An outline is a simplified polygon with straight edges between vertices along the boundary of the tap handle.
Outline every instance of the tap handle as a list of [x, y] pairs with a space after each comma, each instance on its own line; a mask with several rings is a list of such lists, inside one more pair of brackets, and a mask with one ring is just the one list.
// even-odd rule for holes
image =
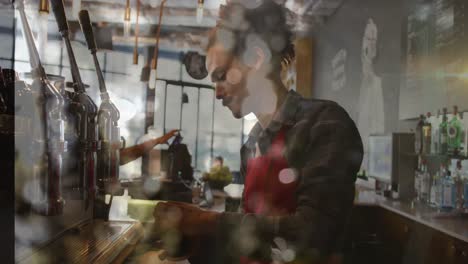
[[63, 0], [51, 0], [51, 3], [54, 15], [55, 15], [57, 23], [59, 30], [62, 34], [67, 31], [69, 29], [67, 20], [65, 12]]
[[91, 22], [89, 15], [89, 12], [86, 10], [81, 10], [79, 13], [79, 21], [87, 43], [88, 47], [88, 49], [92, 51], [96, 51], [97, 47], [96, 46], [96, 42], [94, 37], [93, 30]]

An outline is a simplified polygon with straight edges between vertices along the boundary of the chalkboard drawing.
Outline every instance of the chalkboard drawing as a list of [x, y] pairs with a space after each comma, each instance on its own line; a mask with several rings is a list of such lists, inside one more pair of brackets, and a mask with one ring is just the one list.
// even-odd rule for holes
[[365, 30], [363, 38], [361, 59], [362, 61], [362, 80], [360, 92], [358, 119], [358, 125], [366, 152], [367, 148], [369, 135], [374, 134], [379, 134], [384, 133], [384, 112], [382, 82], [380, 77], [375, 74], [374, 67], [374, 61], [377, 55], [377, 44], [378, 30], [376, 25], [373, 20], [369, 17]]
[[334, 91], [338, 91], [344, 88], [346, 85], [347, 80], [346, 75], [346, 67], [345, 69], [347, 58], [347, 51], [344, 49], [340, 49], [337, 53], [332, 60], [332, 90]]

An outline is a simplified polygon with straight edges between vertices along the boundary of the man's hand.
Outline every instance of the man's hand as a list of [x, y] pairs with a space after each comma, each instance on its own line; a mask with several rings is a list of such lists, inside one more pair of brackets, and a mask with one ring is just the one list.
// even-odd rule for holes
[[189, 204], [176, 202], [162, 202], [157, 204], [153, 213], [155, 220], [155, 230], [161, 240], [163, 248], [169, 258], [176, 259], [181, 257], [185, 257], [197, 254], [197, 249], [199, 248], [201, 239], [204, 235], [212, 234], [215, 230], [219, 213], [206, 211], [200, 209]]
[[155, 208], [153, 215], [155, 219], [156, 228], [163, 233], [169, 230], [178, 230], [183, 235], [189, 237], [197, 237], [214, 233], [216, 226], [219, 213], [210, 211], [206, 211], [190, 204], [177, 202], [160, 202]]
[[155, 139], [154, 138], [154, 142], [157, 146], [157, 144], [161, 144], [165, 143], [177, 133], [180, 131], [178, 129], [174, 129], [162, 136]]
[[140, 144], [130, 147], [125, 148], [120, 150], [120, 165], [123, 165], [134, 160], [141, 157], [145, 154], [152, 150], [156, 145], [165, 143], [176, 134], [180, 130], [171, 130], [170, 132], [160, 137], [146, 141]]

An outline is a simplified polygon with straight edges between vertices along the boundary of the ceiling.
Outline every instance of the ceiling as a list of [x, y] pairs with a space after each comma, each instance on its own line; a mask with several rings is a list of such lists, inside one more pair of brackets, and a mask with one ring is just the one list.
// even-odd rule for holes
[[[174, 47], [185, 49], [198, 49], [206, 36], [206, 31], [216, 24], [220, 4], [224, 4], [227, 0], [205, 0], [203, 18], [199, 24], [197, 20], [197, 0], [167, 0], [163, 10], [163, 14], [161, 38], [161, 46]], [[131, 29], [130, 36], [124, 36], [124, 25], [123, 21], [126, 4], [126, 0], [81, 0], [80, 9], [87, 9], [92, 20], [99, 27], [112, 27], [113, 42], [122, 45], [134, 45], [134, 32], [136, 21], [136, 10], [137, 0], [130, 0], [131, 12]], [[343, 0], [277, 0], [283, 3], [289, 9], [288, 20], [295, 32], [300, 35], [309, 32], [312, 27], [320, 25], [339, 8]], [[140, 15], [139, 19], [140, 31], [140, 45], [154, 45], [161, 3], [161, 0], [140, 0]], [[63, 0], [71, 28], [79, 29], [76, 17], [74, 13], [72, 0]], [[33, 13], [38, 7], [39, 0], [25, 0], [28, 13]], [[254, 3], [259, 0], [246, 0], [247, 3]], [[53, 14], [49, 14], [49, 20], [54, 20]], [[80, 0], [73, 0], [78, 4]]]

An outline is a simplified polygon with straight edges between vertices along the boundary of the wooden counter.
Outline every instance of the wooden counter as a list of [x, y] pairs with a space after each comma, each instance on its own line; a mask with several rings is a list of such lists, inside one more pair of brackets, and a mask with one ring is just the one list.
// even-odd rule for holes
[[441, 212], [426, 205], [390, 200], [376, 194], [372, 191], [359, 191], [356, 197], [354, 209], [348, 236], [349, 244], [348, 254], [352, 263], [429, 263], [462, 264], [468, 263], [468, 218], [460, 215], [456, 215]]
[[376, 194], [372, 191], [362, 191], [356, 196], [355, 205], [360, 206], [377, 206], [400, 215], [418, 223], [422, 224], [446, 234], [450, 236], [461, 240], [468, 243], [468, 217], [439, 211], [426, 205], [397, 201], [388, 199]]

